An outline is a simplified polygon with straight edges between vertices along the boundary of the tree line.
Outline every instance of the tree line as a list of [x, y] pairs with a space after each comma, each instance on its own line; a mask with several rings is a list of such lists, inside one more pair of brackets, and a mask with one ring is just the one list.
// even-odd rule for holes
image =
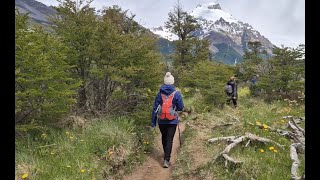
[[149, 96], [157, 89], [157, 85], [161, 80], [162, 72], [164, 67], [161, 63], [161, 56], [155, 47], [156, 39], [150, 32], [140, 26], [133, 20], [134, 16], [116, 6], [105, 8], [100, 17], [95, 14], [95, 9], [90, 7], [91, 2], [64, 0], [56, 7], [59, 16], [51, 18], [53, 34], [40, 27], [28, 27], [27, 21], [28, 17], [16, 11], [15, 22], [16, 27], [15, 32], [15, 103], [16, 123], [25, 123], [35, 120], [50, 120], [54, 121], [69, 112], [84, 113], [92, 115], [118, 113], [125, 114], [131, 112], [133, 108], [145, 108], [150, 102]]

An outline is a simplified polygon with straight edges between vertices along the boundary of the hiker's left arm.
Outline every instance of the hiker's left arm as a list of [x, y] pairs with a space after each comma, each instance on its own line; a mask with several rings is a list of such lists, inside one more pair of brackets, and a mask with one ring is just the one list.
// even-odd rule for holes
[[176, 111], [182, 111], [184, 107], [184, 105], [182, 97], [180, 92], [177, 92], [175, 95], [176, 103], [175, 101]]

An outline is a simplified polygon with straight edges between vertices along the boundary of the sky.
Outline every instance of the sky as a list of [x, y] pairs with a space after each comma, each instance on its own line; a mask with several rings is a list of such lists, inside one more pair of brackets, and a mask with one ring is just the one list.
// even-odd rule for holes
[[[259, 31], [263, 36], [267, 38], [275, 45], [280, 47], [282, 45], [295, 48], [300, 44], [305, 44], [305, 0], [180, 0], [183, 9], [189, 13], [199, 4], [210, 2], [215, 2], [219, 3], [222, 9], [230, 13], [235, 18], [243, 22], [251, 25], [255, 29]], [[135, 20], [142, 25], [148, 28], [159, 26], [163, 26], [164, 22], [168, 20], [168, 14], [178, 2], [177, 0], [94, 0], [91, 5], [98, 10], [113, 5], [119, 5], [124, 10], [128, 10], [128, 12], [136, 15]], [[55, 0], [36, 0], [47, 5], [57, 6], [59, 3]]]

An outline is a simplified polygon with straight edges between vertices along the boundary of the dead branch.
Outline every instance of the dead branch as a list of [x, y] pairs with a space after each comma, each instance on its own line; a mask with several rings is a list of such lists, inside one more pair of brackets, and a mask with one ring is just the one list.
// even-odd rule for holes
[[251, 141], [249, 139], [245, 146], [246, 147], [249, 145]]
[[228, 165], [228, 162], [231, 162], [234, 167], [236, 167], [242, 164], [244, 162], [240, 161], [237, 161], [232, 158], [226, 154], [222, 154], [222, 157], [227, 160], [225, 162], [225, 167], [229, 166]]
[[214, 138], [207, 140], [210, 142], [214, 142], [218, 141], [225, 140], [232, 143], [226, 146], [226, 148], [221, 152], [219, 154], [214, 160], [214, 162], [218, 161], [219, 160], [224, 160], [225, 164], [226, 167], [228, 164], [229, 163], [236, 166], [240, 165], [244, 162], [235, 160], [228, 155], [228, 154], [232, 148], [233, 148], [242, 142], [243, 142], [248, 139], [249, 139], [245, 146], [247, 147], [250, 141], [259, 141], [265, 143], [273, 143], [282, 148], [283, 148], [283, 145], [281, 145], [278, 143], [272, 140], [265, 138], [259, 137], [253, 134], [247, 132], [244, 136], [234, 136], [222, 137]]
[[[272, 127], [266, 125], [256, 124], [261, 128], [266, 128], [271, 131], [276, 132], [283, 136], [287, 136], [288, 138], [293, 140], [294, 142], [290, 147], [290, 156], [292, 161], [291, 174], [291, 179], [298, 180], [305, 179], [305, 173], [303, 172], [301, 176], [298, 176], [298, 168], [300, 164], [300, 161], [298, 157], [298, 153], [303, 154], [305, 153], [305, 130], [297, 125], [304, 120], [303, 118], [295, 119], [291, 116], [285, 116], [284, 119], [290, 118], [287, 124], [287, 128], [293, 129], [292, 131], [288, 131], [281, 129], [276, 129]], [[245, 146], [247, 147], [251, 141], [257, 141], [265, 143], [271, 143], [275, 144], [284, 150], [283, 145], [282, 145], [272, 140], [266, 138], [260, 137], [250, 133], [246, 132], [244, 136], [233, 136], [212, 138], [207, 141], [214, 143], [213, 142], [224, 140], [231, 143], [221, 152], [219, 154], [214, 160], [215, 163], [218, 160], [224, 160], [225, 166], [229, 165], [228, 163], [236, 166], [242, 164], [242, 161], [238, 161], [231, 158], [228, 154], [232, 148], [241, 143], [249, 139]], [[251, 123], [247, 124], [255, 125]]]
[[225, 150], [220, 153], [221, 154], [225, 154], [229, 153], [232, 148], [233, 148], [238, 144], [242, 142], [246, 139], [246, 136], [241, 136], [236, 139], [224, 149]]
[[246, 133], [246, 137], [253, 141], [259, 141], [265, 143], [273, 143], [280, 147], [280, 148], [285, 149], [282, 147], [284, 146], [272, 140], [265, 138], [256, 136], [256, 135], [250, 133]]
[[[298, 121], [291, 119], [293, 120], [289, 120], [288, 123], [287, 127], [289, 127], [294, 130], [294, 132], [288, 131], [281, 129], [276, 129], [270, 126], [266, 125], [264, 125], [270, 132], [276, 132], [283, 136], [287, 136], [288, 138], [293, 140], [295, 142], [299, 142], [303, 144], [305, 143], [304, 136], [304, 130], [296, 124], [297, 122]], [[255, 125], [261, 128], [264, 128], [263, 125], [260, 124], [257, 124]], [[282, 118], [290, 118], [293, 116], [286, 116]], [[249, 123], [247, 124], [254, 125], [253, 123]]]
[[298, 133], [299, 137], [303, 137], [305, 136], [305, 132], [304, 129], [303, 129], [297, 125], [295, 121], [293, 119], [292, 117], [292, 119], [288, 121], [288, 123], [289, 127], [293, 129], [296, 133], [297, 135]]
[[292, 161], [293, 161], [291, 169], [291, 179], [295, 180], [299, 180], [302, 179], [302, 176], [298, 176], [298, 172], [297, 171], [300, 164], [300, 161], [298, 157], [297, 149], [302, 147], [300, 143], [293, 143], [292, 145], [291, 143], [290, 150], [290, 156]]
[[290, 119], [296, 123], [296, 124], [300, 124], [301, 122], [305, 121], [305, 118], [301, 117], [297, 119], [293, 119], [293, 117], [291, 116], [284, 116], [283, 119]]
[[213, 142], [226, 140], [228, 142], [233, 142], [235, 138], [236, 140], [237, 136], [227, 136], [229, 137], [224, 137], [212, 138], [208, 140], [209, 142], [213, 143]]
[[[300, 164], [300, 161], [298, 157], [298, 153], [303, 154], [304, 154], [305, 150], [305, 130], [297, 125], [299, 121], [295, 120], [292, 116], [287, 116], [282, 118], [290, 118], [290, 120], [288, 122], [288, 127], [290, 127], [293, 131], [291, 134], [294, 140], [294, 143], [290, 145], [290, 156], [292, 161], [291, 174], [291, 179], [296, 180], [304, 179], [305, 173], [304, 175], [304, 172], [302, 176], [298, 176], [298, 172], [297, 171]], [[300, 122], [303, 121], [305, 120], [299, 117]]]
[[305, 145], [305, 133], [304, 129], [298, 126], [294, 120], [292, 116], [288, 117], [291, 118], [288, 122], [288, 127], [290, 127], [293, 131], [291, 135], [295, 143], [302, 143], [300, 144]]

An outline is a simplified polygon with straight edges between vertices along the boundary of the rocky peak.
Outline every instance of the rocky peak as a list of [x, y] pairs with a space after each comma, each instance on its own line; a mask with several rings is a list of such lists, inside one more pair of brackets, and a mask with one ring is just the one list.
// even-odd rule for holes
[[219, 4], [218, 3], [216, 4], [210, 5], [209, 4], [208, 9], [220, 9], [221, 11], [221, 8]]

